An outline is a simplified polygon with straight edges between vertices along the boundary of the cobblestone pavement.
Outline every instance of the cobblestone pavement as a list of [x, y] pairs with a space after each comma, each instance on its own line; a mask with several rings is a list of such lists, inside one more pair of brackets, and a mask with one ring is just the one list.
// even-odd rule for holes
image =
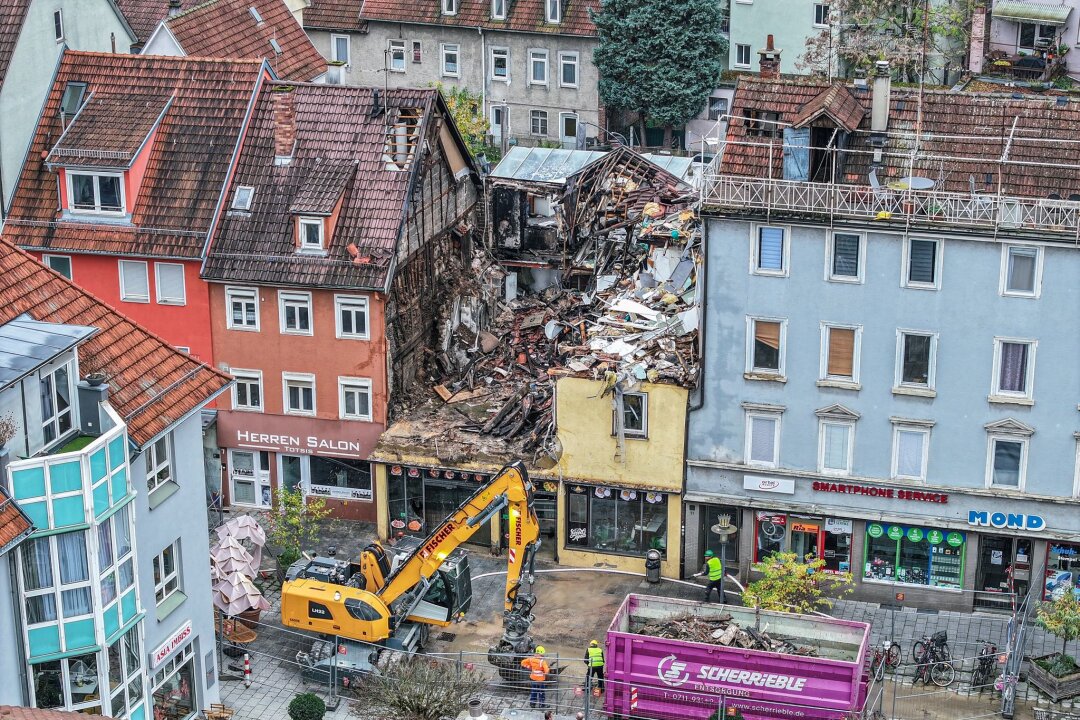
[[[983, 638], [1003, 647], [1009, 618], [999, 614], [920, 611], [912, 608], [898, 609], [843, 599], [829, 612], [833, 617], [870, 623], [873, 643], [888, 637], [903, 643], [905, 662], [909, 662], [913, 640], [946, 629], [960, 680], [945, 690], [910, 685], [913, 668], [901, 667], [898, 676], [887, 681], [883, 705], [886, 716], [900, 720], [949, 720], [996, 716], [999, 702], [989, 689], [980, 694], [969, 689], [972, 660]], [[628, 592], [696, 599], [703, 595], [703, 586], [674, 580], [648, 585], [641, 576], [613, 573], [608, 569], [570, 570], [541, 562], [534, 590], [539, 598], [532, 635], [548, 648], [549, 659], [568, 668], [558, 686], [549, 695], [549, 701], [570, 717], [583, 706], [581, 653], [590, 639], [602, 639], [612, 615]], [[483, 699], [487, 714], [517, 720], [539, 720], [543, 715], [527, 710], [527, 690], [499, 680], [486, 660], [486, 649], [500, 637], [505, 558], [491, 556], [484, 547], [468, 546], [472, 568], [474, 597], [467, 619], [434, 634], [427, 650], [434, 660], [469, 663], [492, 678]], [[259, 638], [247, 647], [252, 657], [253, 674], [250, 688], [241, 679], [221, 682], [222, 701], [236, 710], [236, 720], [276, 720], [287, 718], [287, 705], [298, 692], [312, 691], [330, 698], [328, 683], [304, 682], [295, 654], [311, 647], [312, 636], [282, 628], [278, 607], [280, 588], [272, 577], [258, 581], [272, 605], [257, 630]], [[337, 545], [339, 555], [351, 556], [374, 535], [370, 525], [339, 523], [325, 533], [325, 545]], [[1054, 638], [1036, 629], [1031, 631], [1025, 654], [1031, 656], [1045, 654], [1058, 646]], [[1022, 682], [1017, 686], [1018, 718], [1030, 718], [1035, 694]], [[365, 714], [345, 698], [326, 717], [336, 719]], [[225, 659], [223, 670], [242, 667], [242, 660]], [[601, 717], [599, 700], [593, 699], [591, 718]]]

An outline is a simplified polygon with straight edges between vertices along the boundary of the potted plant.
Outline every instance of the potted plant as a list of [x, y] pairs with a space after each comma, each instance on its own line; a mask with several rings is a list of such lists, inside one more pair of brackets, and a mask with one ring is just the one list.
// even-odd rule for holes
[[85, 379], [91, 387], [97, 387], [103, 384], [107, 378], [107, 376], [104, 372], [98, 371], [97, 371], [86, 374]]
[[1067, 643], [1080, 637], [1080, 600], [1071, 588], [1052, 601], [1043, 603], [1038, 610], [1037, 623], [1052, 634], [1063, 640], [1062, 651], [1033, 659], [1030, 665], [1028, 675], [1029, 682], [1037, 687], [1054, 702], [1080, 695], [1080, 669], [1075, 658], [1066, 653]]

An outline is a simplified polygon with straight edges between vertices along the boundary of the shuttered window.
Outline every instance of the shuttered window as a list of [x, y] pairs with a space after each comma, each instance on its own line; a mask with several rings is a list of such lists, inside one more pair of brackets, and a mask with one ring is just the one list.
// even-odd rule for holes
[[785, 236], [783, 228], [761, 227], [758, 231], [757, 256], [757, 271], [780, 273], [785, 272], [784, 261], [784, 248]]
[[121, 300], [128, 302], [149, 302], [148, 267], [146, 262], [138, 261], [119, 261]]
[[831, 275], [836, 278], [857, 278], [859, 274], [859, 268], [860, 236], [855, 234], [835, 233], [833, 240], [833, 253]]
[[781, 323], [775, 321], [753, 320], [753, 327], [754, 335], [752, 369], [756, 371], [774, 372], [779, 373], [781, 369]]
[[937, 281], [937, 253], [938, 241], [921, 239], [910, 239], [907, 279], [909, 283], [925, 285], [934, 285]]
[[750, 435], [749, 444], [749, 461], [756, 464], [771, 465], [776, 465], [777, 461], [776, 454], [776, 437], [779, 417], [755, 415], [750, 415], [748, 425]]
[[827, 376], [831, 378], [854, 379], [855, 330], [850, 328], [837, 328], [829, 327], [827, 331]]
[[158, 304], [186, 305], [186, 293], [184, 273], [184, 268], [182, 264], [168, 263], [156, 263], [155, 269], [157, 286], [156, 291]]

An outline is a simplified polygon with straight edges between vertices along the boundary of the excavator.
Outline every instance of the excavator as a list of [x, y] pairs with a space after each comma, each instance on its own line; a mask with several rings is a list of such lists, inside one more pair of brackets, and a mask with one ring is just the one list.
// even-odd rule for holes
[[[503, 637], [489, 649], [488, 659], [507, 681], [519, 678], [521, 660], [536, 648], [529, 632], [536, 598], [533, 592], [535, 553], [539, 546], [540, 528], [534, 507], [534, 490], [523, 463], [516, 461], [502, 468], [487, 484], [477, 490], [423, 540], [404, 538], [388, 550], [376, 542], [365, 547], [356, 563], [325, 556], [299, 561], [289, 569], [282, 589], [281, 610], [283, 625], [336, 638], [336, 646], [325, 640], [314, 644], [312, 653], [298, 653], [298, 660], [318, 675], [324, 675], [335, 653], [349, 655], [344, 680], [372, 671], [379, 651], [370, 651], [371, 644], [411, 652], [423, 648], [431, 627], [446, 627], [469, 611], [472, 597], [471, 574], [467, 556], [459, 547], [501, 510], [507, 509], [509, 530], [508, 562], [503, 615]], [[528, 590], [522, 587], [523, 578], [528, 582]], [[341, 667], [340, 657], [333, 666]]]

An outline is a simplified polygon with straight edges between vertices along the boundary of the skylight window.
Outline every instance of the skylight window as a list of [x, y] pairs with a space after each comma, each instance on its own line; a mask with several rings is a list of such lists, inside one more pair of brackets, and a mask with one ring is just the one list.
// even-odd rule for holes
[[232, 209], [244, 211], [249, 211], [252, 205], [254, 192], [254, 188], [249, 186], [239, 186], [235, 189], [232, 205]]
[[257, 24], [261, 25], [264, 21], [261, 15], [255, 7], [249, 7], [249, 12]]
[[282, 49], [276, 38], [270, 38], [269, 42], [275, 53], [278, 55], [282, 54]]
[[87, 87], [86, 83], [74, 82], [70, 82], [66, 85], [61, 102], [61, 111], [65, 116], [70, 117], [77, 113], [81, 106]]

